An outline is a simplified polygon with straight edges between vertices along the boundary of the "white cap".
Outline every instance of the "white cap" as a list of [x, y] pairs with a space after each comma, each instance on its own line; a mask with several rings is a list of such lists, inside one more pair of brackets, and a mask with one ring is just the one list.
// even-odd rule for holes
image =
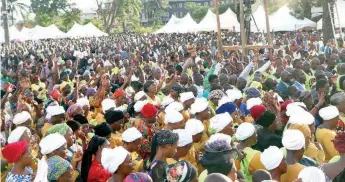
[[214, 133], [217, 133], [223, 130], [226, 126], [230, 124], [233, 120], [229, 113], [227, 112], [224, 113], [215, 115], [215, 116], [210, 119], [210, 124], [209, 126], [212, 131], [214, 131]]
[[285, 148], [289, 150], [299, 150], [305, 146], [305, 138], [302, 132], [298, 130], [293, 129], [289, 129], [285, 131], [284, 131], [282, 139], [282, 143]]
[[172, 103], [173, 101], [174, 103], [174, 99], [172, 97], [168, 96], [164, 97], [164, 98], [161, 104], [164, 108], [165, 107]]
[[179, 102], [173, 101], [175, 102], [170, 103], [165, 109], [165, 113], [166, 113], [170, 110], [174, 110], [179, 112], [183, 110], [184, 109], [183, 105]]
[[230, 89], [226, 91], [227, 96], [228, 96], [231, 101], [232, 102], [239, 99], [243, 98], [243, 96], [241, 92], [241, 91], [234, 89]]
[[223, 96], [218, 102], [218, 105], [217, 109], [222, 106], [222, 105], [227, 103], [232, 102], [231, 98], [227, 96]]
[[43, 155], [49, 154], [54, 151], [60, 148], [61, 147], [66, 144], [66, 140], [65, 137], [57, 133], [54, 133], [47, 136], [46, 136], [40, 141], [39, 146]]
[[29, 120], [32, 120], [30, 113], [26, 111], [22, 111], [22, 112], [16, 114], [13, 119], [13, 123], [16, 125], [19, 125]]
[[292, 113], [292, 114], [289, 118], [289, 123], [294, 124], [303, 124], [310, 125], [314, 123], [315, 121], [315, 120], [314, 116], [310, 113], [306, 111], [302, 111], [304, 112], [300, 112]]
[[18, 142], [24, 133], [25, 131], [29, 134], [31, 133], [29, 129], [27, 127], [21, 126], [19, 126], [17, 127], [13, 130], [8, 138], [8, 140], [7, 140], [9, 144], [16, 142]]
[[128, 151], [121, 146], [120, 146], [113, 149], [106, 148], [102, 150], [101, 163], [105, 170], [109, 171], [111, 174], [115, 173], [120, 165], [126, 160], [127, 156], [129, 156], [130, 155]]
[[173, 130], [173, 132], [178, 134], [179, 135], [178, 146], [179, 147], [183, 147], [189, 144], [193, 143], [192, 135], [187, 131], [184, 129], [179, 129], [177, 130]]
[[323, 171], [320, 169], [316, 167], [310, 166], [311, 167], [306, 167], [299, 172], [298, 178], [302, 179], [303, 182], [324, 182], [326, 181], [326, 177]]
[[330, 120], [336, 118], [338, 115], [339, 117], [339, 109], [338, 111], [337, 107], [333, 106], [330, 106], [323, 108], [319, 110], [319, 114], [322, 119], [325, 120]]
[[123, 132], [121, 136], [122, 136], [122, 140], [129, 143], [130, 142], [132, 142], [142, 137], [142, 135], [137, 128], [133, 127], [132, 127], [130, 128], [129, 128]]
[[208, 107], [208, 103], [206, 99], [204, 98], [197, 98], [193, 104], [191, 106], [191, 114], [194, 114], [199, 113], [207, 109]]
[[195, 119], [189, 119], [186, 123], [185, 128], [189, 133], [193, 135], [193, 136], [198, 134], [204, 131], [204, 127], [203, 123], [199, 120]]
[[148, 103], [148, 101], [147, 100], [143, 101], [140, 100], [138, 101], [134, 104], [134, 108], [135, 112], [141, 112], [142, 109], [144, 105]]
[[191, 92], [183, 92], [185, 93], [181, 93], [180, 96], [181, 103], [183, 103], [188, 100], [193, 99], [195, 99], [195, 97], [193, 93]]
[[102, 105], [102, 109], [104, 113], [111, 108], [114, 108], [115, 110], [116, 106], [115, 101], [111, 99], [107, 98], [108, 99], [104, 99], [101, 104]]
[[146, 96], [146, 93], [143, 91], [139, 91], [139, 92], [135, 94], [134, 99], [134, 101], [138, 101], [139, 100], [145, 96]]
[[88, 106], [90, 107], [89, 100], [86, 98], [81, 98], [77, 99], [77, 102], [75, 102], [81, 106], [81, 107]]
[[286, 114], [287, 116], [291, 116], [293, 113], [297, 114], [302, 112], [306, 112], [305, 111], [302, 107], [305, 107], [305, 104], [300, 102], [294, 102], [289, 104], [288, 104], [286, 108]]
[[165, 115], [165, 122], [166, 124], [171, 123], [177, 123], [183, 121], [183, 119], [184, 119], [182, 114], [179, 112], [175, 110], [168, 110]]
[[246, 103], [247, 103], [247, 109], [250, 110], [253, 106], [262, 104], [263, 103], [261, 99], [259, 98], [251, 98], [249, 99], [248, 99]]
[[247, 139], [252, 136], [255, 132], [255, 128], [253, 124], [251, 123], [244, 123], [240, 124], [236, 131], [235, 136], [237, 140], [242, 141]]
[[66, 111], [65, 111], [63, 106], [58, 106], [58, 105], [56, 106], [49, 106], [47, 109], [47, 116], [51, 117], [54, 116], [66, 113]]
[[261, 162], [267, 170], [272, 170], [278, 167], [280, 164], [284, 157], [283, 151], [281, 151], [278, 147], [274, 146], [270, 146], [269, 148], [265, 149], [262, 153], [260, 157]]

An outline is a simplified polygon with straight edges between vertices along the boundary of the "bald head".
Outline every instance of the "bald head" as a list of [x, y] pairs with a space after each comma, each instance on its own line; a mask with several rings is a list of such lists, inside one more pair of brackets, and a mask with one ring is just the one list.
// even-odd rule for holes
[[213, 173], [209, 175], [208, 175], [206, 179], [205, 178], [205, 182], [232, 182], [231, 179], [230, 179], [226, 176], [222, 174], [218, 173]]
[[265, 170], [257, 170], [257, 171], [253, 173], [252, 178], [252, 182], [261, 182], [265, 180], [272, 180], [272, 178], [269, 172]]

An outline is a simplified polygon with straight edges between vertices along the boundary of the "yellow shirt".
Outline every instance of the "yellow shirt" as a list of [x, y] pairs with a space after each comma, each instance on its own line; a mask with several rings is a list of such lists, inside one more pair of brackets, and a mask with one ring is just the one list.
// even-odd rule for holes
[[195, 156], [196, 152], [194, 146], [194, 144], [193, 144], [188, 153], [186, 156], [180, 158], [180, 160], [185, 160], [191, 163], [194, 167], [198, 167], [197, 159], [196, 158], [196, 154]]
[[295, 165], [288, 165], [287, 168], [287, 172], [281, 176], [281, 182], [292, 182], [296, 179], [297, 179], [300, 172], [301, 171], [306, 167], [298, 163], [293, 164]]
[[315, 160], [319, 163], [323, 163], [325, 159], [325, 155], [324, 151], [318, 149], [315, 144], [311, 142], [305, 152], [304, 155], [313, 159], [314, 160]]
[[41, 134], [42, 132], [42, 136], [45, 136], [46, 132], [54, 125], [52, 125], [49, 123], [45, 123], [44, 126], [43, 125], [41, 132], [42, 130]]
[[158, 122], [158, 125], [160, 129], [166, 128], [165, 127], [166, 125], [164, 121], [165, 119], [165, 114], [163, 111], [159, 113], [158, 116], [158, 120], [157, 118]]
[[134, 162], [134, 167], [133, 172], [139, 172], [140, 166], [144, 165], [143, 164], [143, 160], [142, 159], [138, 160], [139, 155], [138, 154], [137, 152], [132, 152], [131, 154], [133, 164]]
[[171, 158], [167, 158], [166, 160], [168, 164], [168, 165], [173, 164], [177, 162], [175, 159]]
[[333, 141], [336, 135], [336, 132], [325, 128], [318, 128], [316, 131], [316, 138], [319, 143], [320, 143], [324, 150], [325, 156], [325, 162], [327, 162], [332, 158], [337, 155], [339, 155], [339, 153], [334, 147], [334, 143], [333, 145], [332, 139]]
[[120, 133], [115, 133], [117, 134], [112, 133], [110, 139], [110, 147], [113, 148], [120, 146], [121, 146], [123, 145], [122, 138]]
[[204, 127], [204, 129], [201, 140], [199, 143], [195, 143], [194, 146], [196, 151], [203, 151], [203, 147], [206, 142], [209, 138], [209, 135], [207, 129], [208, 131], [210, 121], [209, 120], [205, 120], [203, 123]]
[[[46, 95], [47, 91], [46, 86], [43, 82], [39, 82], [37, 86], [37, 84], [32, 84], [31, 86], [31, 90], [33, 91], [37, 91], [38, 93], [37, 98], [41, 99], [46, 100]], [[39, 89], [42, 88], [42, 89], [40, 92]]]
[[185, 123], [190, 119], [190, 115], [189, 111], [183, 110], [182, 113], [184, 119], [184, 123]]

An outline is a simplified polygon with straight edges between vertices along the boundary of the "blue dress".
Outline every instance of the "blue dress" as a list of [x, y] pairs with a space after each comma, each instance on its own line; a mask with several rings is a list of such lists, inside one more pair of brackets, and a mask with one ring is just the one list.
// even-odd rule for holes
[[33, 181], [32, 176], [34, 172], [30, 167], [26, 167], [25, 169], [30, 172], [28, 173], [30, 174], [22, 175], [14, 174], [13, 175], [12, 170], [9, 172], [6, 178], [6, 182], [31, 182]]

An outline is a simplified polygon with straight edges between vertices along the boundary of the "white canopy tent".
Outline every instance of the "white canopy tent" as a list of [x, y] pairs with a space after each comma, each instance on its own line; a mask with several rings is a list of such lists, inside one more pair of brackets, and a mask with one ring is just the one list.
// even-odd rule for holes
[[194, 21], [189, 13], [188, 13], [182, 18], [181, 19], [176, 25], [175, 23], [175, 28], [174, 32], [179, 33], [185, 33], [194, 32], [196, 31], [195, 28], [196, 27], [199, 25]]
[[[261, 32], [263, 31], [266, 32], [267, 28], [266, 27], [266, 20], [265, 11], [263, 5], [260, 5], [257, 9], [253, 14], [254, 20], [252, 18], [251, 23], [251, 32], [258, 32], [258, 28], [260, 33]], [[237, 31], [238, 31], [241, 29], [239, 28]]]
[[198, 31], [217, 31], [217, 26], [216, 15], [209, 9], [206, 15], [205, 16], [200, 22], [197, 26], [196, 29]]
[[44, 27], [37, 25], [31, 31], [29, 35], [30, 39], [31, 40], [48, 39], [66, 38], [66, 34], [58, 29], [55, 25], [51, 25], [47, 27]]
[[78, 37], [87, 37], [86, 32], [80, 24], [76, 23], [74, 23], [74, 24], [70, 30], [66, 33], [67, 37], [73, 38]]
[[20, 32], [15, 26], [11, 26], [10, 28], [9, 26], [9, 34], [10, 40], [18, 40], [23, 41], [30, 40], [30, 36], [29, 36], [31, 29], [29, 29], [25, 27], [24, 26]]
[[178, 18], [174, 15], [172, 15], [168, 22], [166, 23], [168, 24], [166, 24], [155, 32], [154, 33], [154, 34], [165, 33], [172, 33], [173, 31], [176, 27], [175, 27], [181, 20], [182, 19]]
[[302, 28], [311, 27], [316, 27], [316, 23], [306, 18], [302, 19], [298, 19], [291, 15], [291, 9], [286, 5], [285, 5], [279, 9], [271, 15], [270, 16], [270, 29], [274, 31], [292, 31], [297, 30]]
[[67, 37], [66, 33], [63, 32], [57, 27], [53, 24], [54, 25], [51, 25], [47, 27], [48, 29], [51, 33], [51, 38], [65, 38]]
[[[338, 0], [336, 4], [337, 4], [338, 13], [340, 16], [340, 20], [339, 18], [340, 22], [340, 27], [345, 28], [345, 16], [341, 16], [342, 15], [344, 15], [343, 12], [344, 14], [343, 10], [345, 10], [345, 1], [339, 0]], [[323, 23], [323, 19], [320, 19], [317, 23], [317, 29], [320, 30], [322, 29]], [[335, 18], [335, 24], [336, 28], [339, 28], [338, 17], [336, 13], [334, 14]]]
[[229, 8], [228, 10], [219, 16], [220, 20], [220, 25], [222, 30], [223, 29], [233, 30], [235, 26], [235, 29], [239, 28], [240, 26], [239, 22], [237, 21], [237, 17], [235, 13]]
[[94, 25], [90, 22], [90, 23], [87, 24], [82, 27], [84, 27], [90, 32], [92, 36], [98, 37], [103, 36], [108, 36], [108, 34], [103, 32], [100, 30]]

